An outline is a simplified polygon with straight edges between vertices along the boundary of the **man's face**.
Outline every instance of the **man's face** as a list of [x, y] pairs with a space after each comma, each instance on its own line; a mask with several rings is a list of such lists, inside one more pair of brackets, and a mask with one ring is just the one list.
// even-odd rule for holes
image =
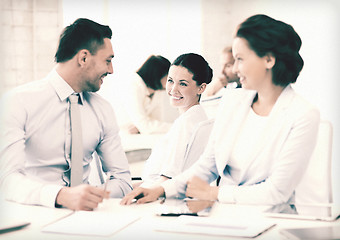
[[227, 82], [224, 84], [227, 85], [228, 83], [240, 81], [239, 80], [238, 76], [234, 73], [232, 71], [234, 63], [234, 59], [232, 55], [232, 53], [228, 52], [227, 53], [223, 53], [221, 57], [222, 73], [225, 77]]
[[97, 51], [94, 55], [90, 54], [86, 60], [88, 61], [84, 70], [82, 80], [83, 78], [82, 87], [83, 91], [95, 92], [99, 90], [103, 82], [104, 77], [105, 77], [109, 74], [113, 74], [112, 60], [114, 56], [114, 52], [113, 51], [111, 42], [109, 38], [105, 38], [104, 43]]

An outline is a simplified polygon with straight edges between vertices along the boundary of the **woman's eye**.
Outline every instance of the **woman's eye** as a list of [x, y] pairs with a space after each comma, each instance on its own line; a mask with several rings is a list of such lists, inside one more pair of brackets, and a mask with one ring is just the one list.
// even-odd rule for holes
[[170, 79], [168, 79], [167, 82], [171, 83], [174, 82]]
[[187, 84], [185, 83], [180, 83], [181, 86], [187, 86]]

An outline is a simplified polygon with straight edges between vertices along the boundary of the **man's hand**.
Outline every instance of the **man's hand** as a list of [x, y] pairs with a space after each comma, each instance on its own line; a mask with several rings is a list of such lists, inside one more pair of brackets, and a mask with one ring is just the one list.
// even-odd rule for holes
[[206, 182], [196, 176], [193, 176], [187, 183], [186, 196], [189, 197], [204, 200], [208, 200], [213, 201], [217, 200], [218, 194], [218, 188], [219, 187], [211, 186]]
[[137, 200], [136, 203], [139, 204], [156, 201], [159, 197], [163, 197], [164, 195], [164, 191], [163, 187], [159, 186], [158, 187], [150, 188], [151, 189], [139, 187], [135, 189], [124, 197], [121, 201], [120, 204], [123, 205], [130, 205], [134, 200], [135, 199]]
[[56, 199], [56, 203], [72, 210], [82, 210], [91, 211], [96, 208], [97, 208], [98, 204], [102, 202], [104, 198], [109, 198], [109, 192], [101, 188], [89, 185], [84, 184], [74, 187], [65, 187], [60, 190], [58, 194]]
[[132, 124], [129, 124], [127, 128], [128, 128], [128, 133], [131, 134], [140, 134], [140, 132], [136, 126]]

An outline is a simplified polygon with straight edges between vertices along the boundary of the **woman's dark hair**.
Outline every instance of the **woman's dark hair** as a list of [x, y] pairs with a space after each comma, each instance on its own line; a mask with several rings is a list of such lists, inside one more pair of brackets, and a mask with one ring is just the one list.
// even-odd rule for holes
[[193, 74], [193, 80], [197, 81], [196, 82], [196, 85], [199, 86], [203, 83], [209, 84], [212, 80], [213, 72], [206, 60], [200, 55], [193, 53], [186, 53], [188, 54], [183, 54], [176, 58], [172, 64], [172, 65], [185, 67], [190, 72]]
[[148, 87], [154, 90], [158, 90], [163, 89], [162, 82], [161, 84], [161, 79], [168, 74], [169, 69], [170, 65], [170, 61], [164, 57], [159, 55], [151, 55], [143, 64], [137, 71], [137, 74], [142, 78], [146, 85]]
[[272, 70], [273, 74], [273, 83], [283, 87], [295, 82], [304, 64], [303, 60], [299, 53], [302, 42], [299, 36], [295, 31], [292, 26], [264, 15], [255, 15], [250, 17], [240, 24], [237, 30], [236, 37], [244, 38], [248, 42], [251, 49], [260, 57], [262, 57], [269, 53], [275, 57], [275, 64]]
[[112, 36], [112, 32], [109, 26], [102, 25], [95, 22], [91, 20], [83, 18], [79, 18], [72, 24], [66, 27], [60, 36], [59, 43], [55, 56], [55, 61], [58, 63], [67, 61], [73, 58], [78, 51], [82, 49], [88, 49], [92, 55], [96, 54], [97, 50], [102, 46], [104, 42], [104, 38], [109, 38], [110, 40]]

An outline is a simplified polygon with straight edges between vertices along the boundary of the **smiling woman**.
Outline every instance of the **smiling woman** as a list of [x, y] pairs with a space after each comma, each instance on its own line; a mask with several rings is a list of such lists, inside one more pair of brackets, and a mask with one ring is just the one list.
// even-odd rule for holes
[[211, 82], [212, 74], [212, 69], [208, 66], [206, 62], [202, 56], [195, 54], [191, 53], [189, 54], [184, 54], [180, 56], [173, 62], [168, 74], [168, 78], [167, 82], [166, 87], [167, 92], [170, 97], [170, 101], [173, 106], [178, 108], [181, 114], [183, 113], [193, 106], [199, 104], [200, 96], [204, 91], [207, 85]]
[[[212, 70], [203, 57], [197, 54], [191, 53], [181, 55], [171, 64], [168, 75], [166, 89], [172, 105], [180, 110], [181, 115], [176, 119], [172, 127], [156, 146], [152, 150], [152, 152], [145, 165], [142, 179], [144, 181], [143, 186], [152, 185], [166, 180], [175, 177], [193, 164], [198, 158], [192, 159], [185, 158], [187, 149], [190, 141], [200, 123], [208, 119], [203, 109], [199, 103], [200, 94], [204, 92], [206, 85], [211, 82], [212, 76]], [[208, 136], [204, 139], [200, 139], [197, 150], [198, 154], [204, 150], [206, 141]]]

